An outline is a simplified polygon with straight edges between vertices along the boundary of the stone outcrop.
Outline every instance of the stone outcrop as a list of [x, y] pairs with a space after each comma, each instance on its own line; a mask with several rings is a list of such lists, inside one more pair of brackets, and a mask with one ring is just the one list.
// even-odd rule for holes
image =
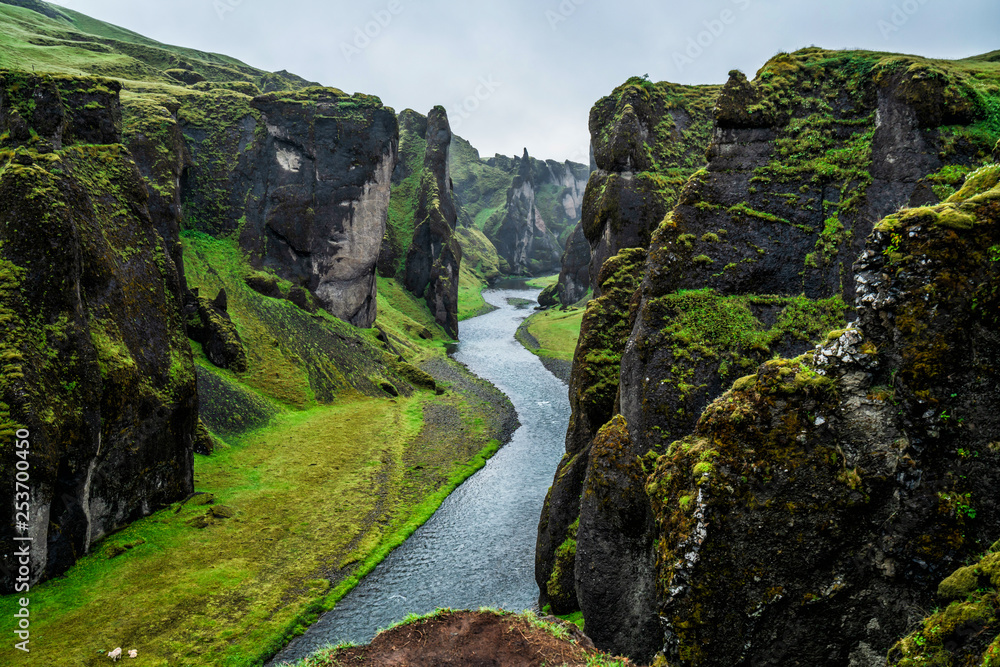
[[512, 274], [535, 275], [552, 271], [558, 268], [561, 257], [558, 241], [548, 228], [536, 205], [536, 191], [532, 176], [532, 164], [526, 149], [518, 164], [518, 169], [508, 192], [504, 218], [493, 233], [488, 232], [499, 254], [507, 263]]
[[[580, 499], [590, 459], [590, 446], [599, 429], [615, 415], [621, 353], [634, 324], [629, 308], [641, 280], [650, 233], [673, 205], [686, 178], [702, 164], [711, 129], [711, 109], [720, 87], [688, 87], [633, 78], [597, 103], [591, 113], [591, 129], [595, 171], [590, 175], [584, 198], [580, 235], [570, 239], [578, 258], [587, 257], [590, 265], [570, 274], [569, 243], [559, 283], [584, 293], [592, 286], [595, 297], [589, 304], [584, 316], [570, 383], [571, 418], [566, 438], [567, 455], [560, 464], [541, 515], [536, 553], [536, 574], [542, 605], [549, 604], [560, 614], [579, 610], [574, 571], [576, 559], [564, 550], [563, 565], [557, 567], [557, 552], [580, 523]], [[563, 304], [576, 294], [562, 293]], [[589, 276], [589, 282], [581, 285], [580, 274]], [[655, 137], [664, 137], [670, 140], [658, 144]], [[634, 143], [647, 136], [648, 142]]]
[[[631, 330], [621, 361], [618, 412], [623, 418], [602, 448], [581, 457], [603, 423], [583, 423], [574, 412], [567, 438], [567, 457], [586, 469], [569, 473], [566, 461], [560, 468], [540, 523], [536, 575], [544, 599], [554, 553], [575, 520], [575, 592], [590, 634], [601, 647], [649, 660], [663, 638], [648, 630], [659, 626], [660, 607], [649, 595], [650, 580], [636, 574], [654, 572], [659, 530], [641, 484], [656, 456], [693, 429], [703, 409], [736, 380], [775, 354], [793, 356], [810, 348], [830, 328], [842, 328], [853, 316], [854, 261], [874, 221], [904, 205], [917, 206], [953, 195], [969, 171], [990, 155], [994, 139], [984, 142], [983, 102], [961, 74], [936, 61], [808, 49], [772, 59], [751, 83], [735, 71], [717, 99], [707, 168], [691, 174], [671, 209], [650, 211], [657, 198], [608, 197], [618, 186], [639, 180], [633, 170], [655, 162], [667, 174], [672, 158], [658, 134], [648, 129], [641, 81], [622, 88], [620, 109], [610, 124], [592, 123], [598, 172], [590, 179], [582, 224], [597, 257], [620, 236], [636, 243], [633, 229], [653, 223], [642, 288], [617, 315]], [[611, 348], [585, 348], [582, 337], [576, 358], [606, 359]], [[618, 570], [601, 566], [612, 544], [619, 544]], [[600, 120], [600, 102], [591, 118]], [[577, 489], [589, 491], [581, 503]], [[620, 172], [602, 175], [613, 165]], [[589, 518], [576, 512], [586, 506]]]
[[448, 167], [448, 152], [452, 137], [444, 107], [436, 106], [427, 115], [426, 146], [417, 207], [415, 211], [413, 240], [407, 253], [404, 284], [412, 293], [425, 299], [436, 321], [453, 338], [458, 338], [458, 320], [457, 316], [459, 271], [462, 254], [455, 232], [457, 215], [451, 193], [452, 185]]
[[480, 227], [497, 249], [500, 259], [500, 268], [503, 273], [523, 275], [557, 271], [561, 249], [579, 221], [588, 171], [588, 166], [568, 161], [541, 160], [528, 156], [526, 149], [522, 157], [495, 156], [485, 160], [481, 159], [478, 152], [463, 139], [457, 137], [453, 147], [452, 166], [460, 225]]
[[[713, 123], [712, 109], [720, 90], [720, 86], [685, 86], [663, 82], [656, 84], [634, 76], [610, 95], [598, 101], [591, 111], [589, 121], [594, 161], [597, 168], [588, 182], [583, 204], [582, 225], [592, 253], [589, 274], [595, 282], [603, 262], [623, 248], [648, 247], [652, 233], [671, 209], [690, 175], [705, 164], [705, 150], [709, 143]], [[594, 281], [595, 295], [599, 295], [599, 287]]]
[[359, 94], [349, 96], [333, 88], [308, 88], [297, 92], [272, 93], [252, 98], [229, 90], [214, 90], [192, 99], [180, 110], [179, 117], [189, 142], [192, 163], [181, 182], [186, 217], [198, 229], [214, 235], [234, 233], [256, 267], [271, 268], [280, 276], [310, 291], [327, 311], [356, 326], [369, 327], [377, 313], [375, 268], [386, 226], [392, 172], [396, 162], [398, 131], [395, 114], [375, 97]]
[[591, 255], [590, 246], [583, 232], [582, 224], [578, 224], [566, 242], [565, 249], [561, 259], [561, 268], [558, 283], [559, 300], [566, 306], [577, 302], [585, 296], [590, 287], [590, 269]]
[[[0, 436], [3, 452], [0, 474], [13, 481], [19, 451], [28, 451], [28, 530], [15, 530], [14, 503], [6, 504], [0, 514], [4, 593], [14, 590], [14, 535], [32, 537], [31, 582], [63, 573], [103, 535], [190, 493], [193, 487], [193, 441], [197, 418], [196, 380], [184, 326], [180, 278], [169, 250], [178, 238], [163, 239], [151, 218], [144, 179], [121, 142], [121, 113], [118, 82], [101, 79], [35, 75], [0, 71], [0, 299]], [[26, 446], [15, 449], [15, 437]]]
[[[667, 658], [677, 665], [790, 664], [883, 665], [886, 652], [936, 601], [940, 582], [973, 555], [982, 553], [993, 543], [1000, 520], [1000, 422], [995, 407], [1000, 399], [1000, 262], [1000, 166], [992, 165], [971, 174], [962, 190], [940, 206], [908, 209], [879, 223], [855, 266], [858, 321], [799, 358], [770, 360], [707, 407], [693, 434], [670, 445], [647, 485], [659, 528], [656, 568]], [[951, 635], [955, 648], [969, 640], [944, 623], [939, 632]], [[947, 636], [927, 638], [947, 644]], [[915, 654], [916, 642], [903, 650]]]
[[232, 370], [238, 373], [245, 372], [248, 368], [246, 350], [242, 340], [227, 311], [226, 291], [222, 289], [214, 300], [194, 294], [196, 313], [188, 319], [187, 326], [188, 337], [202, 345], [206, 357], [216, 366]]

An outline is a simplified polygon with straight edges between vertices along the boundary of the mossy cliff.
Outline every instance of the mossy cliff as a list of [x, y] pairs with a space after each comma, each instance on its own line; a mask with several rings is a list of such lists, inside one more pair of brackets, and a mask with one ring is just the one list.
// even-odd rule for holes
[[589, 273], [597, 295], [599, 291], [596, 280], [603, 262], [623, 248], [648, 247], [652, 232], [673, 206], [681, 190], [691, 174], [705, 164], [705, 151], [710, 139], [713, 119], [712, 110], [720, 90], [720, 86], [683, 86], [666, 82], [654, 83], [645, 78], [633, 77], [596, 103], [590, 113], [589, 126], [596, 170], [590, 177], [583, 202], [582, 221], [583, 231], [591, 247], [592, 255]]
[[455, 137], [451, 153], [451, 171], [454, 181], [454, 191], [460, 225], [481, 229], [498, 251], [500, 272], [510, 275], [539, 275], [559, 269], [562, 250], [581, 215], [584, 190], [589, 170], [586, 165], [569, 161], [541, 160], [527, 155], [510, 157], [499, 155], [483, 160], [475, 148], [462, 138]]
[[118, 83], [111, 80], [0, 71], [0, 318], [4, 323], [0, 337], [0, 433], [4, 445], [0, 473], [13, 480], [17, 457], [13, 436], [20, 428], [29, 430], [30, 530], [14, 533], [13, 504], [3, 509], [4, 592], [13, 590], [14, 535], [32, 536], [32, 581], [63, 573], [102, 536], [189, 493], [193, 487], [192, 446], [198, 414], [194, 368], [184, 326], [180, 277], [167, 245], [151, 220], [143, 178], [121, 140], [122, 119]]
[[[287, 72], [266, 73], [229, 57], [166, 45], [71, 11], [39, 3], [23, 8], [0, 2], [0, 15], [7, 38], [0, 65], [76, 74], [87, 73], [121, 79], [124, 86], [124, 137], [151, 189], [150, 212], [163, 237], [176, 236], [182, 206], [186, 227], [239, 240], [256, 268], [271, 267], [284, 278], [312, 292], [319, 304], [340, 318], [360, 326], [370, 326], [376, 314], [374, 265], [383, 236], [389, 196], [389, 177], [395, 164], [397, 133], [395, 114], [374, 97], [320, 87]], [[179, 245], [167, 248], [180, 269]]]
[[322, 307], [352, 325], [367, 327], [373, 323], [377, 312], [375, 266], [385, 231], [388, 210], [391, 174], [396, 162], [397, 128], [395, 114], [376, 98], [358, 93], [351, 97], [333, 88], [309, 88], [294, 92], [272, 93], [252, 98], [225, 89], [188, 97], [178, 115], [190, 149], [192, 166], [185, 170], [182, 182], [187, 226], [216, 236], [229, 235], [237, 239], [255, 267], [273, 269], [280, 276], [310, 291]]
[[540, 606], [551, 605], [553, 613], [568, 614], [578, 610], [573, 555], [566, 552], [560, 559], [557, 553], [579, 521], [581, 493], [590, 458], [591, 443], [597, 432], [615, 413], [621, 352], [632, 328], [628, 315], [630, 301], [640, 283], [646, 254], [643, 248], [626, 249], [606, 262], [598, 278], [601, 296], [588, 302], [582, 321], [569, 384], [569, 396], [572, 410], [566, 440], [566, 452], [558, 466], [554, 482], [545, 499], [539, 524], [536, 551], [535, 577], [540, 589]]
[[[1000, 514], [1000, 422], [995, 409], [1000, 396], [1000, 166], [992, 165], [971, 173], [962, 190], [938, 206], [906, 209], [879, 222], [855, 266], [858, 322], [833, 333], [814, 350], [794, 359], [774, 359], [738, 382], [704, 411], [693, 434], [670, 444], [646, 484], [659, 527], [656, 557], [659, 615], [665, 620], [665, 656], [676, 665], [787, 664], [883, 664], [887, 649], [935, 604], [941, 580], [994, 542]], [[938, 641], [968, 642], [941, 618]], [[903, 641], [903, 653], [914, 654], [918, 640]]]
[[563, 164], [533, 160], [525, 149], [521, 158], [508, 161], [495, 158], [493, 163], [515, 170], [505, 207], [487, 221], [486, 232], [496, 246], [499, 254], [507, 264], [511, 274], [536, 275], [553, 272], [560, 268], [562, 251], [566, 237], [578, 220], [582, 203], [583, 185], [587, 170], [586, 166], [568, 162]]
[[[692, 431], [702, 410], [735, 380], [775, 354], [793, 356], [806, 350], [828, 330], [853, 319], [854, 277], [852, 263], [876, 220], [901, 206], [933, 203], [955, 192], [968, 173], [987, 160], [997, 140], [998, 67], [985, 59], [950, 62], [858, 52], [832, 52], [814, 48], [774, 57], [752, 83], [736, 71], [718, 95], [706, 168], [691, 173], [672, 207], [655, 221], [640, 290], [630, 302], [630, 335], [622, 355], [618, 406], [629, 435], [619, 439], [630, 460], [663, 453], [670, 442]], [[654, 567], [656, 530], [650, 505], [637, 492], [627, 521], [598, 501], [591, 519], [581, 516], [576, 539], [577, 601], [587, 619], [588, 632], [600, 646], [648, 659], [661, 641], [643, 630], [659, 624], [648, 581], [634, 575]], [[598, 168], [613, 157], [624, 175], [647, 164], [671, 165], [654, 133], [642, 132], [636, 106], [653, 85], [636, 80], [621, 88], [621, 113], [606, 127], [592, 126]], [[643, 219], [640, 208], [622, 201], [609, 201], [599, 233], [587, 231], [596, 257], [601, 238], [625, 238], [630, 224]], [[589, 539], [595, 545], [623, 543], [618, 573], [580, 564]], [[545, 510], [572, 519], [580, 502], [560, 489], [566, 478], [600, 496], [602, 487], [590, 485], [586, 471], [582, 477], [556, 478], [551, 496], [575, 505]], [[564, 527], [547, 543], [540, 539], [538, 562], [551, 562]], [[635, 116], [636, 129], [604, 143], [600, 136]], [[589, 183], [587, 198], [607, 193], [605, 176], [598, 170]], [[587, 469], [616, 470], [591, 455]], [[578, 416], [573, 416], [567, 442], [577, 442]], [[618, 486], [639, 473], [626, 466]], [[544, 597], [548, 572], [536, 572]], [[601, 424], [591, 424], [583, 439], [593, 436]], [[591, 218], [585, 205], [584, 229]], [[596, 348], [595, 357], [612, 348]]]
[[1000, 542], [996, 542], [982, 559], [970, 565], [960, 568], [943, 580], [937, 589], [938, 601], [945, 608], [938, 607], [922, 621], [919, 628], [895, 644], [888, 654], [889, 664], [895, 667], [910, 667], [933, 664], [949, 667], [967, 664], [994, 667], [1000, 660], [1000, 570]]
[[561, 265], [556, 294], [563, 305], [570, 305], [582, 300], [587, 294], [591, 284], [590, 275], [591, 248], [583, 232], [582, 224], [577, 224], [567, 239], [561, 261]]
[[[590, 459], [590, 445], [600, 428], [615, 414], [621, 355], [635, 322], [633, 296], [641, 282], [651, 232], [673, 205], [687, 177], [702, 164], [711, 129], [711, 108], [720, 87], [688, 87], [665, 83], [655, 84], [635, 76], [592, 108], [590, 125], [596, 170], [591, 173], [584, 197], [581, 226], [569, 239], [559, 283], [563, 302], [592, 287], [596, 298], [589, 302], [584, 316], [570, 380], [571, 417], [566, 439], [566, 450], [545, 503], [539, 525], [535, 574], [542, 605], [550, 604], [556, 613], [570, 613], [580, 608], [575, 585], [560, 585], [558, 596], [549, 595], [551, 578], [573, 578], [573, 562], [555, 571], [556, 552], [580, 514], [580, 498]], [[572, 255], [587, 256], [590, 269], [575, 264], [577, 280], [571, 278]], [[581, 277], [587, 277], [589, 284], [579, 285]], [[571, 253], [572, 246], [589, 246]]]
[[404, 284], [414, 295], [424, 298], [435, 320], [453, 338], [458, 338], [458, 300], [459, 276], [462, 251], [456, 234], [457, 214], [452, 195], [452, 184], [448, 167], [448, 154], [452, 136], [444, 107], [436, 106], [428, 113], [425, 140], [426, 145], [415, 212], [413, 237], [406, 258]]

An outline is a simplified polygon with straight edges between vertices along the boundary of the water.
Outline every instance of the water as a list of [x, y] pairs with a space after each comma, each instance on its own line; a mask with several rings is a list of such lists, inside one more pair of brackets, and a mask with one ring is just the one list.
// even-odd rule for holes
[[509, 305], [507, 298], [536, 299], [539, 290], [509, 289], [488, 290], [483, 297], [500, 310], [460, 323], [461, 340], [452, 356], [509, 396], [522, 424], [510, 441], [480, 470], [451, 494], [431, 519], [390, 555], [331, 610], [281, 652], [270, 665], [299, 659], [326, 645], [346, 641], [366, 644], [379, 630], [411, 613], [423, 614], [440, 607], [469, 608], [489, 606], [518, 611], [534, 606], [539, 592], [533, 578], [536, 529], [544, 497], [564, 449], [564, 439], [570, 412], [566, 387], [513, 338], [517, 327], [531, 311]]

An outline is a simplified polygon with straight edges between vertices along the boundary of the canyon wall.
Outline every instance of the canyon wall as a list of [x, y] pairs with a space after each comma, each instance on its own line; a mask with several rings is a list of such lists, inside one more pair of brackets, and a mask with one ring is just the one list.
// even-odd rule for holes
[[[968, 174], [987, 159], [997, 137], [989, 112], [989, 87], [967, 74], [976, 62], [955, 66], [939, 61], [857, 52], [830, 52], [815, 48], [773, 57], [752, 82], [733, 71], [714, 108], [707, 167], [690, 175], [673, 205], [653, 225], [640, 291], [617, 298], [616, 316], [629, 331], [617, 376], [612, 339], [606, 348], [581, 336], [573, 371], [604, 380], [580, 385], [567, 440], [567, 451], [540, 522], [536, 573], [543, 604], [556, 579], [564, 610], [578, 604], [597, 645], [647, 660], [664, 645], [661, 617], [669, 606], [661, 583], [669, 577], [663, 534], [666, 515], [651, 505], [646, 483], [658, 460], [695, 427], [703, 410], [736, 380], [776, 354], [794, 356], [812, 348], [829, 331], [855, 319], [855, 262], [875, 221], [901, 207], [934, 203], [954, 193]], [[601, 208], [609, 224], [587, 234], [598, 259], [605, 248], [637, 242], [629, 229], [651, 220], [625, 199]], [[636, 119], [618, 143], [619, 180], [646, 154], [664, 150], [657, 134], [643, 131], [641, 104], [630, 104], [618, 117]], [[610, 153], [601, 141], [619, 125], [597, 123], [591, 126], [599, 169]], [[613, 406], [590, 415], [580, 399], [602, 387], [602, 405], [617, 388]], [[609, 185], [596, 182], [599, 171], [588, 187], [587, 202], [606, 198]], [[696, 664], [695, 654], [666, 642], [677, 664]], [[694, 513], [696, 494], [668, 499]], [[885, 650], [890, 632], [870, 638], [875, 650]], [[694, 627], [689, 608], [671, 622]], [[856, 650], [860, 643], [845, 635], [841, 646]], [[593, 316], [608, 319], [608, 301]], [[930, 577], [915, 587], [927, 595]], [[599, 359], [609, 372], [594, 374]], [[739, 661], [729, 654], [715, 665]], [[584, 228], [591, 219], [585, 203]], [[948, 568], [950, 554], [938, 567]]]
[[[0, 71], [0, 318], [4, 323], [0, 335], [0, 434], [3, 440], [2, 475], [13, 481], [16, 465], [27, 460], [30, 482], [22, 500], [30, 507], [26, 530], [15, 530], [15, 503], [5, 504], [2, 511], [3, 591], [14, 590], [14, 536], [32, 537], [32, 582], [63, 573], [101, 537], [193, 491], [193, 444], [197, 415], [197, 391], [190, 347], [185, 334], [180, 274], [171, 252], [178, 239], [161, 235], [147, 207], [147, 187], [132, 157], [121, 143], [122, 118], [118, 82], [104, 79], [26, 74]], [[15, 450], [15, 435], [27, 431], [27, 447]]]

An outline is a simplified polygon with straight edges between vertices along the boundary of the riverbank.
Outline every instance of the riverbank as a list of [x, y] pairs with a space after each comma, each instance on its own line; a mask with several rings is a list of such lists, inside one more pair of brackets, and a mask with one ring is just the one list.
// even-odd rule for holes
[[471, 609], [487, 606], [521, 612], [537, 603], [538, 591], [534, 578], [535, 527], [545, 495], [563, 450], [562, 443], [570, 412], [565, 384], [546, 371], [539, 359], [512, 338], [526, 311], [523, 302], [534, 303], [538, 290], [514, 289], [488, 290], [483, 297], [499, 309], [463, 324], [462, 338], [452, 353], [454, 358], [510, 396], [521, 424], [511, 439], [487, 464], [449, 496], [431, 519], [408, 539], [302, 636], [290, 643], [270, 664], [276, 665], [309, 657], [326, 646], [344, 641], [369, 642], [378, 631], [412, 614], [424, 614], [440, 607]]
[[[238, 373], [211, 365], [197, 343], [192, 345], [198, 372], [201, 414], [216, 448], [211, 456], [194, 456], [195, 496], [163, 509], [102, 540], [64, 576], [31, 588], [31, 663], [77, 667], [107, 664], [107, 650], [136, 648], [144, 665], [241, 667], [258, 664], [298, 634], [434, 513], [449, 492], [484, 464], [516, 427], [516, 417], [506, 396], [445, 357], [448, 340], [421, 303], [392, 280], [379, 280], [379, 329], [358, 330], [320, 311], [309, 313], [286, 299], [267, 296], [249, 287], [248, 278], [275, 282], [280, 292], [290, 287], [249, 267], [233, 244], [195, 234], [184, 237], [188, 284], [210, 298], [226, 290], [228, 313], [246, 348], [249, 370]], [[0, 598], [0, 614], [14, 615], [18, 595]]]
[[[159, 512], [106, 539], [63, 577], [32, 588], [32, 659], [40, 664], [97, 665], [108, 661], [100, 652], [118, 647], [137, 648], [145, 665], [250, 665], [269, 656], [342, 595], [434, 512], [451, 490], [480, 467], [498, 449], [502, 426], [494, 416], [504, 401], [484, 401], [454, 381], [443, 397], [427, 391], [390, 400], [353, 396], [333, 405], [278, 418], [267, 427], [237, 439], [233, 446], [196, 461], [196, 488], [203, 494]], [[14, 612], [9, 598], [0, 613]], [[451, 371], [461, 375], [461, 366], [452, 364]]]
[[538, 356], [548, 370], [568, 384], [572, 367], [572, 363], [585, 309], [573, 306], [566, 309], [552, 308], [532, 313], [518, 328], [515, 337], [527, 350]]

